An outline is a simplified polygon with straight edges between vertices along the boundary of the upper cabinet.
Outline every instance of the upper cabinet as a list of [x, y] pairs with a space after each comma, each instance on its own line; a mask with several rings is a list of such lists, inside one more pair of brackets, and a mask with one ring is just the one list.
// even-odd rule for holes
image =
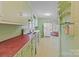
[[29, 3], [24, 1], [2, 1], [4, 2], [0, 2], [0, 10], [1, 8], [0, 13], [0, 23], [13, 24], [21, 25], [26, 23], [28, 18], [30, 17], [32, 9], [31, 11], [31, 7]]

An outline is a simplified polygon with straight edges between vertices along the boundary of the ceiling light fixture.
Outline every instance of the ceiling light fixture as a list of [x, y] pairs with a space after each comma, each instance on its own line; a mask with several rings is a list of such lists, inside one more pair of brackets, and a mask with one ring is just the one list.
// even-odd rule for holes
[[47, 16], [51, 16], [51, 13], [46, 13], [43, 15]]

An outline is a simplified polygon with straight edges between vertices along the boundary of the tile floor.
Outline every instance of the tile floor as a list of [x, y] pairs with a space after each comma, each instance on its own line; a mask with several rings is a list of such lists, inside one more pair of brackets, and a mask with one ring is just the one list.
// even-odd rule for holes
[[60, 50], [56, 49], [57, 48], [55, 44], [58, 42], [55, 42], [55, 39], [54, 41], [52, 37], [44, 37], [46, 38], [41, 38], [39, 44], [39, 46], [37, 50], [37, 55], [35, 56], [40, 57], [48, 57], [59, 56], [59, 51]]

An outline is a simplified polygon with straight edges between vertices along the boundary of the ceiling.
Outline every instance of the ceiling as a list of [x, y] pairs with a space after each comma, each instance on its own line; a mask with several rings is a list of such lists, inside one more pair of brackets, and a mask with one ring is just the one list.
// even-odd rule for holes
[[57, 3], [59, 2], [55, 1], [31, 1], [30, 3], [32, 7], [32, 9], [36, 14], [37, 12], [38, 17], [49, 18], [56, 19], [58, 17], [57, 14], [58, 16], [57, 11]]
[[51, 20], [53, 24], [58, 24], [58, 14], [57, 10], [58, 12], [57, 6], [58, 8], [58, 2], [56, 1], [30, 1], [30, 4], [34, 13], [37, 14], [38, 18], [40, 18], [40, 20], [44, 20], [42, 19], [49, 20], [51, 23]]

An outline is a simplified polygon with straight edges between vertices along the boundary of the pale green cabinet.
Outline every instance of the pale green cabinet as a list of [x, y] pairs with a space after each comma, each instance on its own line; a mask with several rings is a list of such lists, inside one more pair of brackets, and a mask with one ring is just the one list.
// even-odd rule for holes
[[35, 40], [34, 39], [32, 40], [23, 47], [15, 56], [18, 57], [28, 57], [35, 56]]
[[27, 17], [24, 17], [25, 12], [27, 14], [26, 12], [28, 12], [28, 14], [31, 14], [31, 10], [32, 11], [30, 6], [28, 2], [22, 1], [3, 1], [1, 2], [0, 3], [0, 15], [1, 13], [0, 17], [1, 15], [0, 19], [0, 23], [8, 24], [12, 24], [19, 25], [26, 24], [27, 20], [29, 17], [25, 18]]
[[32, 57], [36, 55], [37, 53], [38, 40], [38, 37], [36, 33], [35, 33], [31, 39], [27, 42], [23, 48], [18, 51], [20, 52], [16, 52], [18, 53], [14, 56], [19, 57]]
[[16, 55], [16, 57], [28, 57], [32, 55], [31, 46], [32, 48], [31, 44], [32, 45], [30, 41], [29, 43], [24, 46]]
[[32, 55], [31, 48], [31, 43], [29, 43], [29, 44], [26, 48], [26, 45], [22, 51], [21, 50], [21, 55], [22, 57], [26, 57], [27, 56], [28, 57]]

